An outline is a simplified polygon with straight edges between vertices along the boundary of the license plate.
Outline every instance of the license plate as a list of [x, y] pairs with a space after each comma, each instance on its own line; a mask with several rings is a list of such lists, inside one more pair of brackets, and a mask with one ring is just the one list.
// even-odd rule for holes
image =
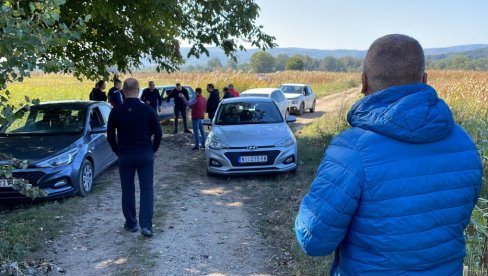
[[264, 163], [268, 161], [268, 157], [266, 155], [262, 155], [260, 156], [240, 156], [238, 160], [240, 161], [238, 162], [242, 164], [245, 163]]
[[11, 180], [4, 179], [0, 179], [0, 188], [3, 188], [12, 187], [12, 185], [13, 181]]

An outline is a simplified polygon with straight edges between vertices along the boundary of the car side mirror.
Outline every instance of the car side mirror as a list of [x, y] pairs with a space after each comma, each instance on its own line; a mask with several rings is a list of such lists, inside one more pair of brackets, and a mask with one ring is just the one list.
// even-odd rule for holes
[[290, 115], [289, 114], [286, 120], [287, 124], [288, 123], [296, 122], [296, 118], [297, 120], [296, 116]]
[[93, 127], [90, 132], [92, 134], [99, 134], [107, 132], [107, 128], [103, 126], [96, 126], [98, 127]]
[[212, 124], [212, 120], [210, 119], [204, 119], [203, 121], [203, 125], [207, 126], [211, 126]]

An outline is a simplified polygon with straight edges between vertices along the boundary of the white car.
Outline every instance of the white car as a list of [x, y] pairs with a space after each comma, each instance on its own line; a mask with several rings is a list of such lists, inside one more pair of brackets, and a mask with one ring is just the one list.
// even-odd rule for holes
[[309, 110], [311, 113], [315, 112], [316, 101], [316, 97], [313, 91], [309, 85], [303, 84], [284, 84], [279, 87], [283, 93], [288, 100], [290, 108], [290, 113], [296, 113], [302, 116], [305, 110]]
[[296, 120], [296, 116], [290, 116], [286, 121], [281, 114], [273, 100], [263, 97], [238, 97], [221, 100], [213, 121], [205, 120], [204, 124], [212, 126], [205, 145], [205, 154], [208, 174], [223, 174], [227, 175], [238, 174], [250, 174], [294, 171], [297, 166], [297, 146], [295, 136], [287, 124]]
[[257, 88], [255, 89], [251, 89], [240, 93], [241, 98], [242, 97], [264, 97], [271, 98], [277, 105], [282, 115], [285, 119], [287, 118], [290, 112], [289, 105], [288, 101], [285, 95], [280, 89], [276, 88]]

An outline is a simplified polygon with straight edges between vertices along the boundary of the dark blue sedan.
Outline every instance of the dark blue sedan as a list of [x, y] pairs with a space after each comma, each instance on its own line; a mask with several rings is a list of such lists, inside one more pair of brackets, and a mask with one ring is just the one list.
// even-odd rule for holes
[[[112, 151], [106, 138], [107, 122], [111, 108], [107, 103], [88, 101], [62, 101], [58, 102], [50, 102], [32, 106], [27, 110], [19, 111], [17, 118], [3, 125], [0, 129], [0, 165], [8, 164], [12, 159], [27, 160], [29, 165], [27, 169], [16, 169], [13, 173], [13, 179], [23, 179], [47, 192], [49, 198], [73, 195], [86, 195], [92, 190], [94, 178], [116, 161], [117, 157]], [[22, 200], [27, 198], [11, 188], [12, 179], [0, 179], [0, 202]]]

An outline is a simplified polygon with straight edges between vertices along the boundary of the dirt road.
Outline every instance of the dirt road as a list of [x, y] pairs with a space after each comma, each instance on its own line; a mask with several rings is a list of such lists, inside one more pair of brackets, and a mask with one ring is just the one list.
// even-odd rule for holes
[[[279, 275], [285, 273], [274, 267], [271, 261], [280, 252], [274, 252], [271, 246], [265, 243], [251, 222], [249, 215], [244, 208], [246, 198], [241, 191], [243, 182], [222, 178], [208, 178], [205, 173], [205, 165], [203, 151], [191, 151], [192, 136], [184, 134], [164, 135], [162, 145], [156, 156], [155, 183], [155, 198], [154, 237], [149, 239], [142, 238], [139, 233], [128, 233], [122, 229], [124, 221], [121, 210], [118, 169], [115, 165], [96, 180], [105, 187], [84, 199], [83, 204], [84, 214], [66, 226], [62, 236], [57, 239], [46, 241], [45, 249], [36, 256], [59, 266], [50, 275], [228, 275]], [[298, 129], [329, 111], [339, 108], [343, 102], [357, 97], [357, 89], [353, 89], [317, 100], [316, 113], [307, 113], [298, 118], [293, 128]]]

